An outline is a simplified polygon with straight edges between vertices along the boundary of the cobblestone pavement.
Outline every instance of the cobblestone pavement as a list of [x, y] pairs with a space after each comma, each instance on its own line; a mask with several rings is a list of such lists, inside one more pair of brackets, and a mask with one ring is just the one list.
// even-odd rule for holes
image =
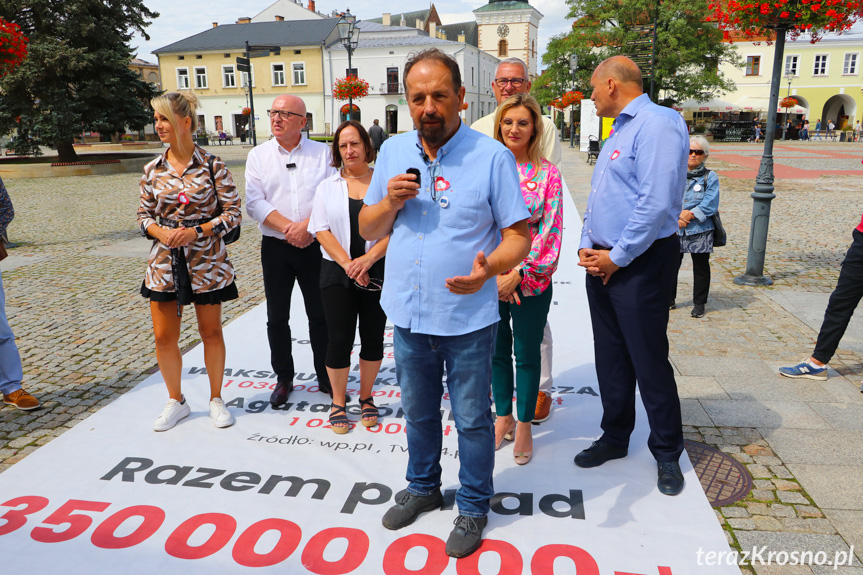
[[[691, 270], [686, 260], [681, 271], [677, 310], [671, 313], [669, 336], [681, 394], [687, 438], [713, 445], [747, 465], [756, 487], [742, 502], [715, 510], [732, 547], [738, 548], [757, 543], [817, 542], [823, 536], [836, 545], [853, 545], [858, 558], [863, 560], [863, 498], [858, 486], [863, 467], [863, 396], [858, 389], [863, 370], [863, 351], [841, 348], [831, 364], [833, 377], [824, 383], [777, 378], [775, 367], [793, 363], [811, 353], [817, 331], [788, 310], [782, 298], [797, 294], [828, 294], [835, 285], [841, 261], [863, 210], [861, 175], [833, 175], [813, 179], [777, 181], [771, 214], [765, 271], [775, 282], [771, 288], [741, 287], [732, 282], [745, 271], [753, 182], [722, 177], [722, 170], [739, 170], [741, 166], [721, 161], [723, 149], [739, 154], [740, 144], [712, 144], [717, 160], [709, 164], [721, 177], [721, 207], [730, 242], [712, 257], [713, 280], [705, 318], [690, 319]], [[18, 214], [9, 229], [10, 239], [19, 245], [2, 265], [7, 310], [23, 359], [27, 389], [41, 399], [44, 408], [26, 414], [8, 407], [0, 410], [0, 473], [144, 379], [155, 366], [149, 310], [138, 293], [149, 243], [138, 235], [133, 217], [138, 201], [138, 174], [108, 176], [10, 180], [6, 183]], [[246, 218], [241, 240], [230, 247], [241, 297], [222, 308], [226, 323], [263, 301], [257, 228]], [[562, 170], [580, 212], [585, 207], [592, 167], [584, 163], [584, 155], [565, 146]], [[245, 148], [238, 145], [212, 148], [225, 158], [243, 197]], [[863, 156], [863, 144], [812, 143], [800, 149], [801, 154], [818, 150]], [[744, 574], [820, 574], [819, 567], [743, 567]], [[198, 339], [193, 320], [187, 317], [180, 346], [191, 346]], [[835, 571], [841, 575], [862, 575], [858, 564]], [[808, 161], [799, 168], [815, 169]]]

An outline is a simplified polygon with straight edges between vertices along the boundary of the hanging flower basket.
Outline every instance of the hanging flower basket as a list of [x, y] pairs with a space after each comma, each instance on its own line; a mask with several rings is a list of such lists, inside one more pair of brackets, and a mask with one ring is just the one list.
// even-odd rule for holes
[[242, 115], [247, 116], [251, 115], [251, 111], [250, 107], [243, 107], [242, 110]]
[[27, 48], [28, 38], [21, 33], [20, 27], [16, 24], [8, 22], [0, 18], [0, 77], [10, 72], [24, 61], [27, 56]]
[[359, 112], [360, 110], [358, 106], [354, 104], [355, 105], [343, 104], [345, 105], [341, 106], [340, 111], [343, 114], [347, 114], [351, 108], [352, 106], [352, 112]]
[[849, 29], [863, 14], [863, 2], [859, 0], [774, 0], [770, 2], [753, 2], [745, 0], [712, 0], [708, 8], [723, 31], [725, 40], [730, 41], [734, 39], [734, 34], [742, 35], [747, 40], [758, 37], [771, 37], [774, 30], [787, 30], [789, 39], [795, 39], [803, 34], [810, 34], [813, 44], [826, 32], [841, 32]]
[[798, 105], [798, 100], [793, 97], [784, 97], [780, 103], [780, 107], [785, 108], [789, 108], [794, 107]]
[[561, 99], [561, 102], [564, 108], [574, 105], [578, 105], [584, 97], [583, 93], [579, 91], [569, 91], [564, 94]]
[[352, 76], [344, 78], [337, 79], [333, 86], [333, 97], [337, 100], [347, 100], [352, 99], [357, 100], [368, 95], [369, 91], [369, 84], [365, 80]]

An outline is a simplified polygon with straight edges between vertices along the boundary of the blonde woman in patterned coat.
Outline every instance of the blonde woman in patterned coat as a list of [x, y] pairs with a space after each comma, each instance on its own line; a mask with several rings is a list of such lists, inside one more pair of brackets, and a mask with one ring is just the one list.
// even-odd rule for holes
[[191, 412], [181, 390], [182, 358], [179, 347], [182, 306], [194, 303], [199, 332], [204, 346], [205, 363], [210, 380], [211, 398], [209, 406], [210, 417], [216, 427], [228, 427], [235, 422], [220, 397], [225, 360], [225, 349], [221, 321], [221, 302], [238, 298], [233, 272], [222, 237], [241, 222], [240, 200], [231, 175], [224, 162], [193, 143], [192, 135], [197, 129], [197, 98], [191, 93], [167, 93], [152, 100], [156, 130], [162, 142], [170, 145], [166, 152], [145, 167], [141, 183], [141, 197], [137, 215], [142, 234], [154, 239], [141, 294], [149, 299], [155, 335], [157, 360], [168, 390], [170, 398], [163, 412], [154, 422], [154, 431], [166, 431]]

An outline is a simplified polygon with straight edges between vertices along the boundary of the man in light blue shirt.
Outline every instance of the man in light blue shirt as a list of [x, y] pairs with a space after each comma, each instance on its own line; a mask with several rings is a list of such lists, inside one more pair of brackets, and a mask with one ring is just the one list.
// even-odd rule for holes
[[530, 249], [528, 213], [521, 193], [515, 158], [502, 144], [464, 126], [458, 115], [465, 95], [457, 62], [435, 48], [414, 55], [405, 64], [404, 79], [411, 115], [417, 129], [385, 141], [359, 217], [360, 232], [368, 241], [392, 234], [388, 248], [381, 304], [393, 324], [396, 368], [407, 425], [408, 454], [407, 489], [396, 495], [396, 504], [386, 512], [381, 523], [390, 530], [409, 526], [421, 513], [442, 507], [440, 454], [442, 445], [442, 375], [446, 367], [446, 382], [458, 436], [461, 485], [455, 497], [460, 512], [446, 545], [447, 555], [465, 557], [479, 548], [493, 493], [494, 437], [490, 394], [492, 357], [498, 319], [497, 282], [488, 280], [520, 263]]
[[676, 111], [653, 104], [643, 92], [641, 72], [631, 59], [618, 55], [601, 62], [590, 79], [598, 116], [616, 118], [594, 169], [579, 250], [580, 265], [587, 269], [586, 285], [594, 334], [596, 367], [603, 409], [601, 438], [576, 456], [575, 463], [581, 467], [594, 467], [626, 455], [635, 420], [636, 380], [651, 428], [648, 446], [657, 462], [659, 491], [674, 496], [683, 489], [683, 478], [678, 462], [683, 446], [680, 404], [673, 372], [668, 357], [668, 305], [675, 281], [679, 260], [678, 221], [686, 179], [689, 140], [685, 123]]

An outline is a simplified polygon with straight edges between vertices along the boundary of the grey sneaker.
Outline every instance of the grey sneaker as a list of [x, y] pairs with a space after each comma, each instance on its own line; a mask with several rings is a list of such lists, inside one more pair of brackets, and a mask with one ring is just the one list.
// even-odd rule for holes
[[445, 550], [447, 555], [457, 558], [465, 557], [471, 554], [478, 549], [481, 544], [483, 531], [487, 525], [488, 521], [488, 517], [472, 517], [463, 515], [459, 515], [454, 522], [455, 526], [448, 538]]
[[382, 519], [382, 523], [385, 528], [392, 530], [400, 529], [413, 523], [421, 513], [441, 508], [445, 502], [439, 489], [428, 495], [423, 496], [415, 495], [405, 490], [400, 491], [395, 497], [396, 505], [392, 506], [385, 514]]

